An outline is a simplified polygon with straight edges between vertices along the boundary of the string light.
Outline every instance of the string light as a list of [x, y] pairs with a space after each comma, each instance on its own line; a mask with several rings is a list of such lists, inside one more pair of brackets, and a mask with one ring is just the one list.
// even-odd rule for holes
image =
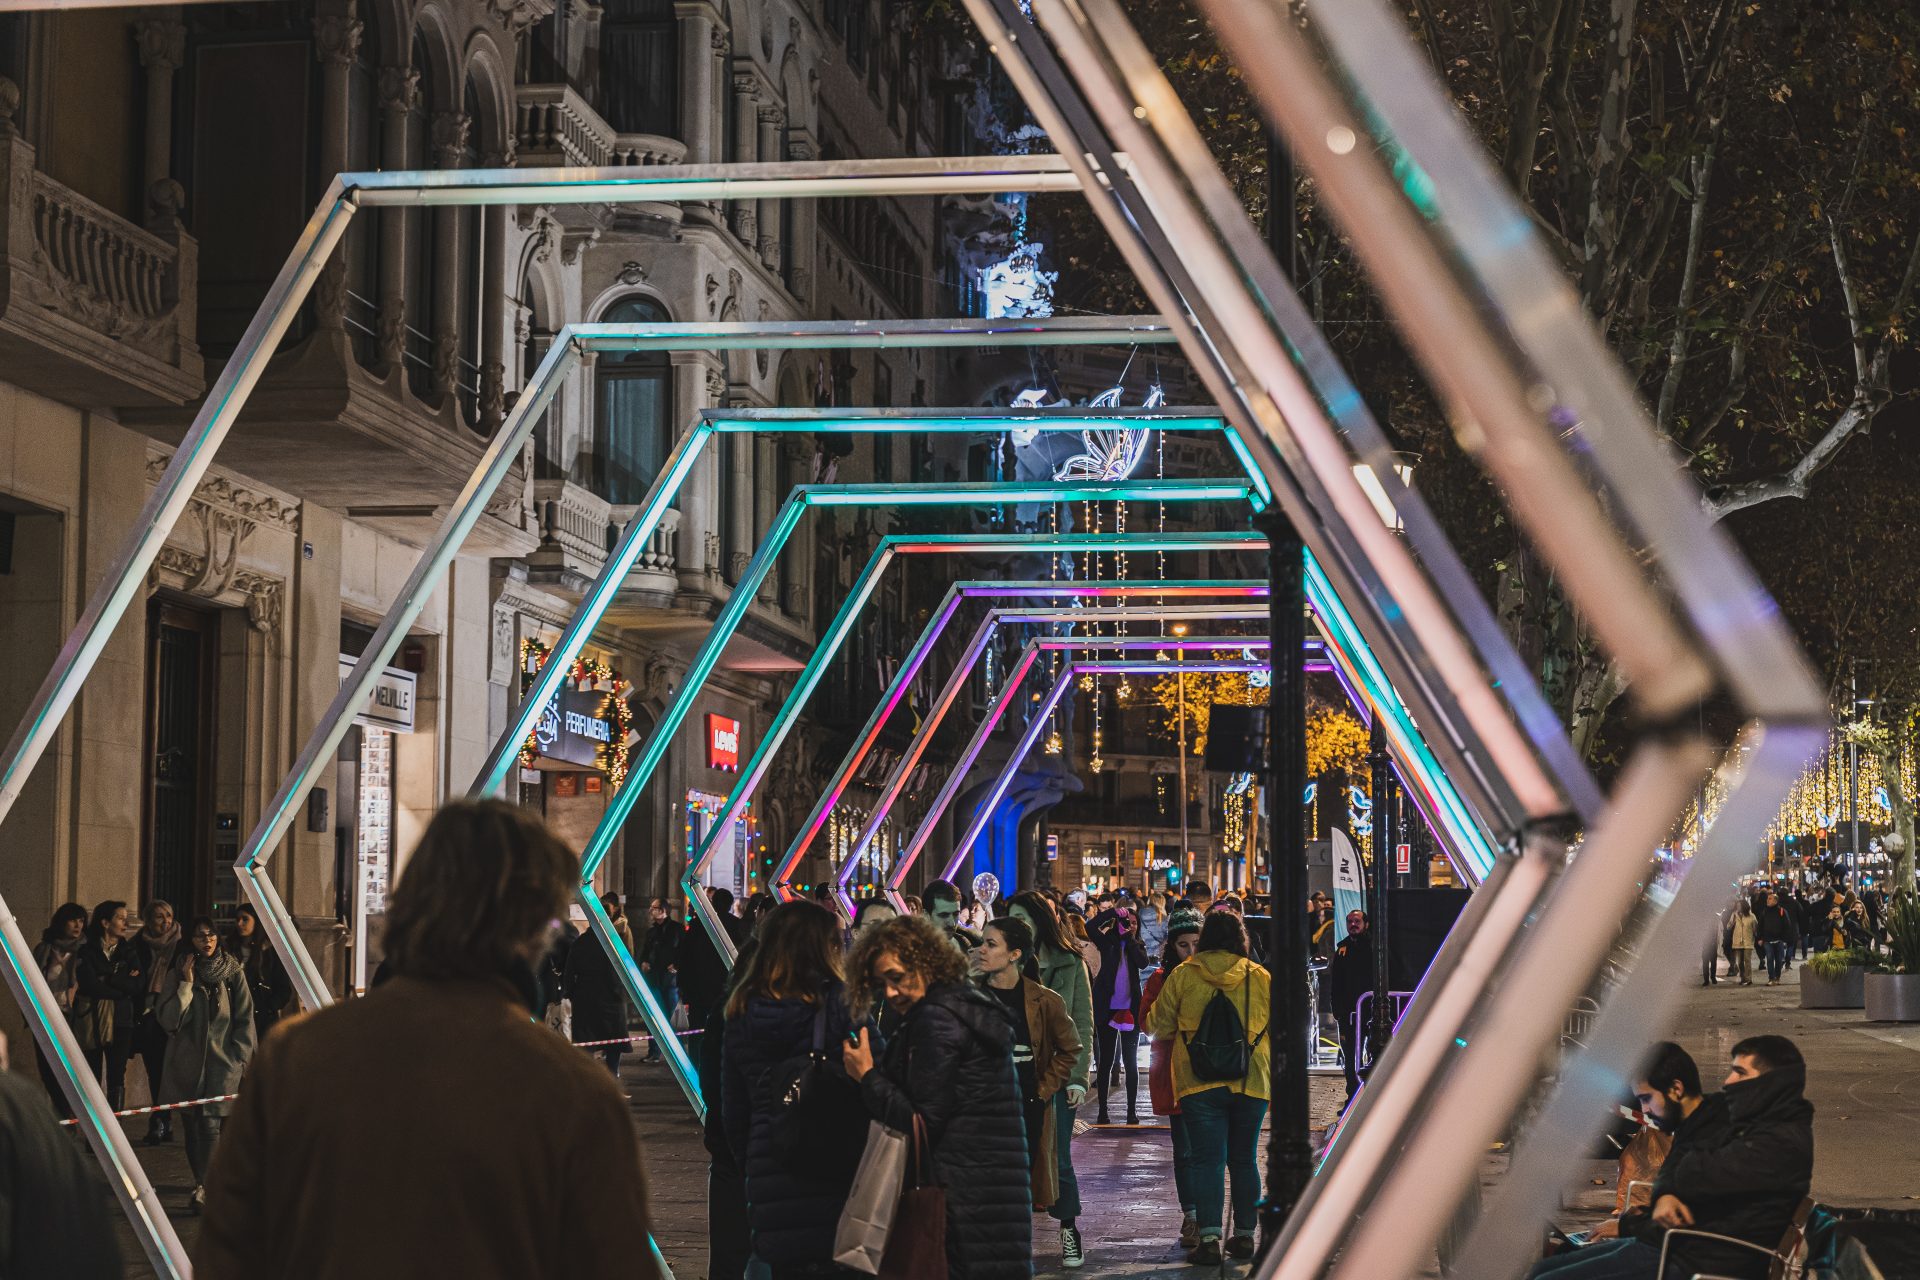
[[[573, 659], [566, 681], [577, 692], [583, 684], [591, 684], [604, 696], [592, 714], [611, 722], [610, 740], [597, 747], [595, 765], [608, 776], [610, 789], [617, 791], [626, 779], [631, 748], [628, 740], [634, 714], [627, 701], [632, 686], [619, 671], [606, 662], [582, 655]], [[551, 648], [536, 638], [523, 638], [520, 645], [521, 692], [524, 697], [551, 654]], [[522, 767], [532, 768], [539, 754], [537, 732], [529, 734], [519, 753]]]

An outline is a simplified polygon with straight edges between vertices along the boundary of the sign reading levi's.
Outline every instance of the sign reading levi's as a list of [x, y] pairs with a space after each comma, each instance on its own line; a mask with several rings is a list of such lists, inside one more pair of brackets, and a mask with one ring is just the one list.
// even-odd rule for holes
[[730, 772], [739, 771], [739, 745], [740, 725], [739, 720], [710, 713], [706, 717], [708, 744], [708, 764], [710, 768]]

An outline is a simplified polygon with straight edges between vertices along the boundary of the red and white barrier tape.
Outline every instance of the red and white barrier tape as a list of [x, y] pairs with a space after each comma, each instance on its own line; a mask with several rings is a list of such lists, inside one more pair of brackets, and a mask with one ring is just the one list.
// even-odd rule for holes
[[[207, 1104], [235, 1100], [239, 1094], [227, 1094], [192, 1100], [121, 1110], [112, 1113], [115, 1117], [124, 1118], [185, 1109]], [[575, 1046], [584, 1049], [610, 1046], [617, 1044], [632, 1044], [651, 1041], [654, 1037], [645, 1034], [634, 1036], [589, 1042], [573, 1042]], [[675, 1033], [675, 1037], [682, 1039], [704, 1033], [702, 1028]], [[70, 1118], [58, 1121], [61, 1126], [75, 1126], [79, 1120]]]
[[[116, 1111], [112, 1115], [123, 1118], [184, 1109], [212, 1103], [230, 1101], [237, 1098], [239, 1094], [227, 1094], [188, 1101], [153, 1105], [145, 1107]], [[59, 1121], [62, 1126], [78, 1125], [78, 1120], [70, 1118]]]

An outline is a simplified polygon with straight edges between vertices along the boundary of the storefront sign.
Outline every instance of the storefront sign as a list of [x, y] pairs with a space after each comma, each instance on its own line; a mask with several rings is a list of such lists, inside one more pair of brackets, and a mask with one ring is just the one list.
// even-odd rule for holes
[[595, 768], [602, 768], [613, 745], [614, 723], [605, 710], [613, 695], [605, 692], [563, 689], [545, 709], [536, 725], [534, 737], [538, 754], [553, 759]]
[[[355, 723], [401, 733], [414, 732], [414, 710], [417, 678], [414, 673], [391, 667], [382, 669], [365, 709], [355, 717]], [[345, 682], [357, 664], [357, 659], [342, 654], [339, 658], [341, 681]]]
[[1058, 834], [1049, 834], [1046, 839], [1046, 857], [1049, 862], [1058, 860], [1060, 847]]
[[739, 748], [740, 722], [736, 719], [710, 713], [706, 716], [708, 749], [708, 766], [713, 769], [729, 772], [737, 772], [739, 768]]

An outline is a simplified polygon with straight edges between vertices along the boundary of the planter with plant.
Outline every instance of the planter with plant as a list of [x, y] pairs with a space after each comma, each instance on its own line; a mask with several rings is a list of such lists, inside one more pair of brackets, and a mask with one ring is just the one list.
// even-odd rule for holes
[[1864, 981], [1869, 966], [1873, 964], [1874, 958], [1867, 950], [1857, 949], [1836, 949], [1813, 953], [1802, 966], [1800, 986], [1800, 1005], [1804, 1008], [1860, 1008], [1865, 1004]]
[[1889, 949], [1883, 965], [1865, 976], [1864, 1001], [1867, 1019], [1875, 1021], [1920, 1022], [1920, 900], [1910, 893], [1903, 893], [1888, 912], [1887, 923]]

